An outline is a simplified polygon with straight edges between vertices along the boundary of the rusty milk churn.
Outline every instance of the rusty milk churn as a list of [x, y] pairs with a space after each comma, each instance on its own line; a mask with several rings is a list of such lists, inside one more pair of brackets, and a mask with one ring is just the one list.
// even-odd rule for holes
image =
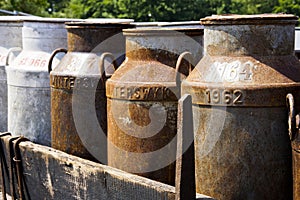
[[1, 35], [0, 40], [0, 131], [2, 132], [7, 131], [7, 77], [5, 67], [7, 58], [11, 48], [17, 47], [21, 48], [22, 44], [22, 28], [23, 24], [21, 19], [22, 18], [13, 16], [7, 17], [2, 17], [4, 16], [0, 17], [0, 31]]
[[122, 170], [140, 175], [169, 184], [174, 185], [175, 174], [177, 119], [177, 101], [180, 97], [180, 84], [177, 82], [189, 73], [190, 64], [186, 60], [192, 61], [189, 52], [200, 53], [201, 51], [200, 45], [195, 40], [181, 32], [162, 28], [140, 28], [136, 29], [124, 30], [123, 32], [126, 38], [126, 59], [120, 67], [107, 82], [106, 86], [108, 121], [108, 165]]
[[195, 133], [195, 151], [196, 185], [197, 192], [219, 199], [292, 199], [292, 176], [291, 153], [286, 123], [287, 115], [285, 96], [289, 92], [295, 95], [300, 95], [300, 63], [294, 55], [294, 30], [297, 19], [294, 15], [280, 14], [264, 14], [260, 15], [215, 15], [200, 20], [205, 27], [204, 32], [204, 56], [196, 67], [182, 84], [182, 94], [188, 93], [192, 95]]
[[[6, 68], [7, 72], [8, 96], [8, 130], [15, 135], [23, 135], [25, 136], [34, 142], [45, 145], [50, 146], [51, 138], [50, 97], [50, 93], [49, 74], [47, 66], [51, 53], [55, 49], [62, 46], [67, 47], [67, 32], [64, 26], [66, 19], [40, 18], [38, 19], [29, 19], [23, 21], [22, 38], [23, 49], [13, 62]], [[55, 62], [58, 62], [57, 57]]]
[[50, 78], [51, 91], [52, 135], [52, 147], [66, 152], [71, 154], [103, 163], [107, 163], [107, 141], [106, 137], [107, 131], [106, 103], [105, 90], [105, 81], [114, 71], [111, 65], [105, 63], [105, 61], [116, 61], [113, 67], [117, 67], [124, 59], [125, 49], [125, 39], [122, 33], [122, 29], [133, 27], [130, 23], [134, 20], [126, 19], [100, 19], [98, 20], [87, 20], [80, 22], [74, 22], [66, 23], [66, 27], [68, 34], [68, 52], [61, 61], [56, 68], [51, 71]]
[[300, 107], [296, 108], [293, 95], [288, 93], [287, 98], [287, 106], [289, 110], [288, 126], [289, 134], [291, 142], [292, 152], [293, 173], [293, 200], [300, 200], [300, 114], [296, 114], [299, 112], [299, 108]]

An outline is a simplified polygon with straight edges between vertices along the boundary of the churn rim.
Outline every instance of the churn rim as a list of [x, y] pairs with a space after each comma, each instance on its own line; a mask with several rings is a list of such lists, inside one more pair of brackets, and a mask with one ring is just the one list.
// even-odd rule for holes
[[42, 17], [36, 16], [0, 16], [0, 22], [22, 22], [24, 21], [33, 19], [38, 20], [42, 19]]
[[180, 27], [182, 28], [176, 27], [169, 28], [165, 27], [141, 27], [143, 28], [129, 29], [123, 29], [123, 35], [128, 36], [137, 36], [135, 37], [142, 36], [163, 36], [178, 35], [182, 35], [182, 32], [186, 33], [187, 32], [198, 32], [201, 36], [203, 32], [203, 28], [201, 28], [195, 27], [197, 28], [189, 27]]
[[76, 21], [82, 21], [82, 19], [66, 18], [50, 18], [38, 17], [36, 18], [31, 18], [25, 19], [22, 21], [27, 22], [35, 22], [40, 23], [38, 22], [45, 23], [61, 23], [63, 24], [67, 22]]
[[278, 13], [280, 14], [269, 14], [267, 13], [265, 14], [245, 15], [233, 14], [213, 15], [200, 19], [200, 23], [203, 25], [219, 25], [217, 24], [224, 25], [231, 25], [238, 24], [242, 25], [243, 24], [247, 25], [252, 24], [256, 24], [260, 25], [265, 24], [296, 24], [298, 19], [298, 17], [294, 15], [290, 14]]
[[115, 26], [115, 27], [119, 26], [134, 27], [134, 25], [130, 23], [134, 22], [134, 20], [132, 19], [126, 19], [108, 18], [89, 18], [91, 19], [87, 19], [78, 21], [74, 21], [66, 22], [66, 28], [83, 28], [87, 26], [93, 26], [97, 27], [98, 26], [102, 27], [109, 26]]

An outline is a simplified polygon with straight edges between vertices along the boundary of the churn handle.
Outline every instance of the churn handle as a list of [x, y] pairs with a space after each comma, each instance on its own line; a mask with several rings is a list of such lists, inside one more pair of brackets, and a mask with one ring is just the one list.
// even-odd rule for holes
[[105, 53], [102, 53], [99, 59], [100, 61], [99, 66], [100, 64], [100, 73], [105, 72], [104, 65], [104, 61], [106, 57], [108, 57], [112, 59], [113, 60], [112, 65], [113, 63], [113, 71], [115, 71], [117, 67], [117, 66], [114, 55], [113, 54], [108, 52], [103, 52]]
[[[175, 73], [175, 77], [174, 77], [177, 84], [177, 80], [179, 80], [179, 75], [180, 77], [179, 70], [179, 69], [183, 60], [186, 56], [190, 56], [190, 57], [191, 61], [193, 58], [191, 57], [192, 55], [192, 53], [188, 51], [184, 51], [186, 52], [181, 53], [177, 60], [176, 64]], [[191, 68], [191, 64], [189, 61], [189, 73], [190, 73], [192, 69]]]
[[294, 99], [293, 95], [289, 93], [286, 97], [286, 101], [288, 109], [288, 129], [291, 142], [292, 141], [294, 140], [296, 133], [296, 114], [294, 106]]
[[6, 61], [5, 65], [6, 64], [7, 67], [9, 64], [9, 58], [12, 52], [21, 51], [22, 51], [22, 48], [20, 47], [12, 47], [14, 48], [10, 48], [7, 53]]
[[67, 53], [67, 50], [63, 48], [57, 48], [59, 49], [55, 49], [52, 53], [49, 59], [48, 64], [48, 72], [50, 73], [52, 70], [52, 64], [53, 60], [57, 53], [64, 52], [62, 53]]

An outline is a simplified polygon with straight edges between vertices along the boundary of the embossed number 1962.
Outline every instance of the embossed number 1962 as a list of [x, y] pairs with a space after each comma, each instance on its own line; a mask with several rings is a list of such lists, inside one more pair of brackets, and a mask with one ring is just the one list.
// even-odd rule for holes
[[243, 104], [244, 96], [244, 95], [243, 91], [239, 90], [230, 90], [210, 89], [206, 89], [205, 92], [205, 99], [206, 103], [211, 104], [219, 104], [234, 105], [238, 105]]

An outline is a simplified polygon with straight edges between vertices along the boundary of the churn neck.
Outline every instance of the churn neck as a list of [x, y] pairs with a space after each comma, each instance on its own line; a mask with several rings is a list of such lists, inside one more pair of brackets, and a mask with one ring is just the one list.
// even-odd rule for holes
[[54, 49], [59, 48], [66, 48], [67, 34], [64, 23], [67, 21], [71, 21], [73, 19], [59, 18], [32, 18], [24, 20], [22, 30], [22, 42], [23, 50], [32, 51], [41, 51], [51, 53]]
[[18, 18], [14, 16], [8, 16], [10, 17], [4, 16], [6, 17], [1, 16], [0, 19], [0, 31], [1, 35], [0, 40], [0, 49], [3, 48], [8, 49], [14, 47], [22, 47], [22, 29], [23, 23], [22, 18]]
[[184, 32], [183, 30], [179, 31], [165, 28], [140, 28], [136, 29], [124, 29], [123, 33], [126, 38], [126, 58], [134, 60], [158, 60], [161, 58], [166, 59], [170, 59], [170, 56], [175, 58], [183, 52], [187, 45], [187, 40], [188, 36]]
[[87, 21], [82, 22], [72, 22], [66, 23], [66, 27], [68, 36], [68, 51], [73, 52], [93, 52], [97, 51], [97, 46], [107, 39], [113, 36], [122, 32], [122, 29], [135, 27], [129, 23], [111, 23]]
[[204, 35], [204, 49], [206, 55], [215, 56], [278, 56], [293, 55], [294, 51], [294, 29], [298, 19], [296, 16], [289, 14], [261, 14], [257, 15], [213, 15], [200, 20], [201, 24], [205, 26]]

